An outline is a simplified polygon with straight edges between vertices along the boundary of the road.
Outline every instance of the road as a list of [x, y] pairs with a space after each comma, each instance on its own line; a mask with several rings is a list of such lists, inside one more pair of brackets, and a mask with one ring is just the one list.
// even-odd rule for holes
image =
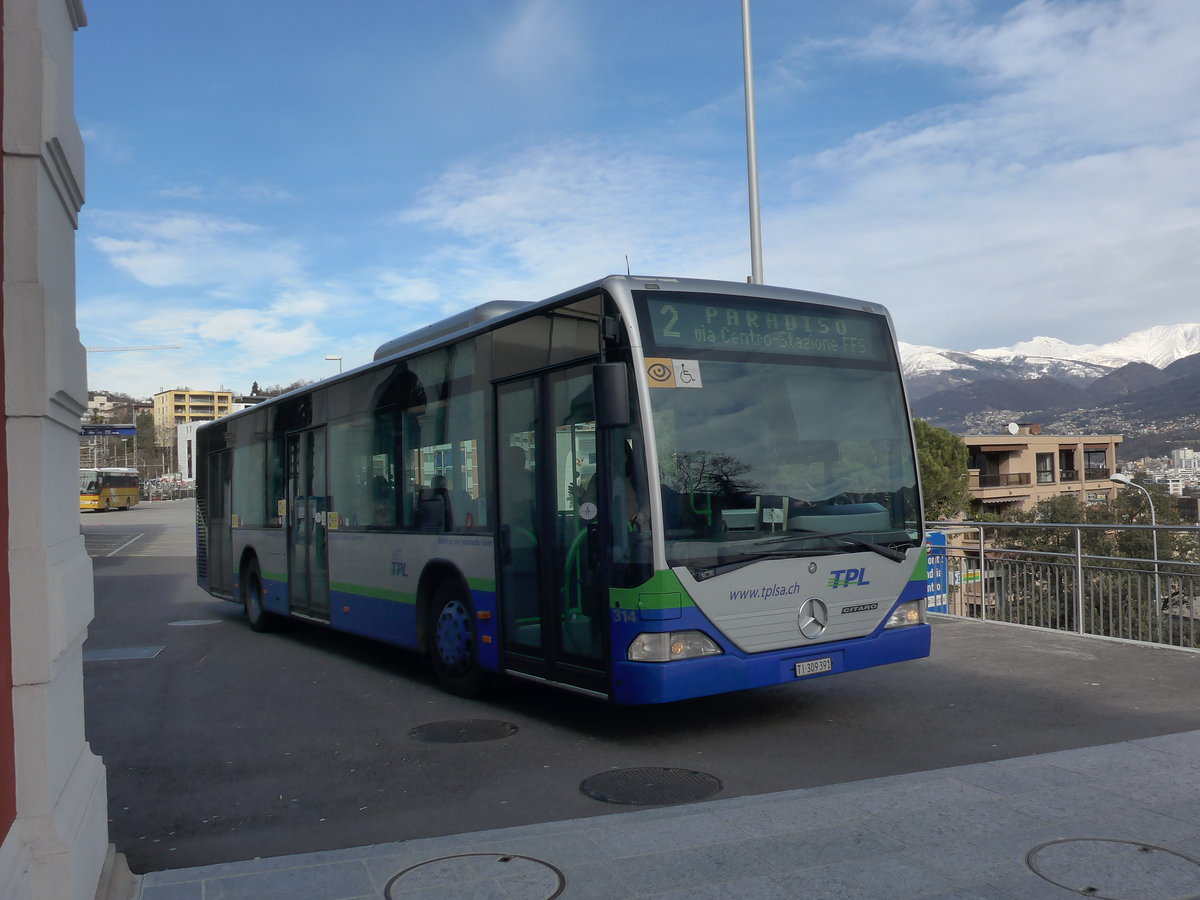
[[[298, 623], [280, 633], [256, 635], [244, 623], [239, 606], [209, 597], [194, 584], [193, 501], [167, 501], [109, 514], [80, 514], [95, 573], [96, 613], [85, 648], [86, 731], [92, 747], [107, 762], [111, 838], [138, 872], [622, 812], [632, 807], [597, 801], [580, 791], [585, 778], [615, 769], [664, 766], [704, 773], [720, 781], [716, 797], [732, 797], [871, 778], [1200, 729], [1199, 655], [936, 616], [933, 656], [927, 660], [655, 708], [621, 708], [517, 681], [484, 699], [468, 700], [444, 694], [419, 659], [393, 648]], [[461, 743], [428, 742], [411, 733], [422, 725], [498, 722], [496, 739]]]

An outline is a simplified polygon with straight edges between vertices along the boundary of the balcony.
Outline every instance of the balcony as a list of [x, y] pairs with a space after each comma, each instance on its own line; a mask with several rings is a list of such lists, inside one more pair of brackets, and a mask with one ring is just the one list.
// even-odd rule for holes
[[1112, 473], [1110, 468], [1089, 468], [1084, 471], [1085, 480], [1092, 481], [1107, 481]]
[[1060, 482], [1077, 482], [1080, 480], [1078, 470], [1072, 469], [1060, 469], [1059, 476]]
[[970, 487], [975, 488], [992, 488], [1026, 486], [1031, 484], [1031, 473], [980, 474], [973, 477]]

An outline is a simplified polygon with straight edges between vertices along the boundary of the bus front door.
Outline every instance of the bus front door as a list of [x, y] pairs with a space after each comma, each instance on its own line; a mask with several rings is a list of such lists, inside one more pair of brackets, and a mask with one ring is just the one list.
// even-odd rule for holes
[[207, 470], [207, 546], [209, 582], [208, 590], [219, 596], [234, 596], [234, 563], [232, 551], [232, 502], [232, 453], [227, 450], [209, 455]]
[[608, 611], [603, 573], [596, 560], [603, 558], [599, 499], [607, 495], [603, 467], [597, 464], [599, 454], [592, 388], [591, 365], [554, 371], [497, 385], [497, 425], [499, 517], [499, 588], [505, 666], [509, 671], [609, 694], [607, 657]]
[[321, 427], [287, 435], [288, 480], [287, 485], [288, 536], [288, 600], [290, 612], [324, 622], [329, 621], [329, 592], [327, 552], [326, 441], [325, 429]]

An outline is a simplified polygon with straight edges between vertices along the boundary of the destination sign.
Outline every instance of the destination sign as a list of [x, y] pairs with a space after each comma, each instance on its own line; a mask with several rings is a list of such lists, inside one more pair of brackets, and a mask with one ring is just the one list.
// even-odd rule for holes
[[891, 343], [883, 316], [833, 307], [749, 297], [710, 295], [700, 299], [694, 294], [658, 292], [638, 292], [644, 301], [651, 341], [659, 348], [670, 347], [842, 358], [887, 362], [891, 360]]
[[130, 424], [105, 425], [85, 424], [81, 426], [80, 436], [136, 436], [136, 429], [134, 425]]

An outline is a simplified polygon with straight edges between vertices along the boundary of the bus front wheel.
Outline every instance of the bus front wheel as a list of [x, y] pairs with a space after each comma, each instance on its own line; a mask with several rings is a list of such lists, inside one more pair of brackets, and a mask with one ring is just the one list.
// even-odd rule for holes
[[439, 586], [433, 598], [427, 623], [427, 646], [437, 678], [444, 688], [453, 694], [468, 697], [478, 694], [483, 686], [486, 675], [478, 663], [473, 610], [469, 600], [450, 582], [446, 581]]
[[247, 620], [251, 628], [256, 632], [263, 633], [273, 630], [275, 623], [275, 616], [264, 609], [262, 580], [257, 561], [253, 559], [247, 566], [242, 582], [242, 598]]

